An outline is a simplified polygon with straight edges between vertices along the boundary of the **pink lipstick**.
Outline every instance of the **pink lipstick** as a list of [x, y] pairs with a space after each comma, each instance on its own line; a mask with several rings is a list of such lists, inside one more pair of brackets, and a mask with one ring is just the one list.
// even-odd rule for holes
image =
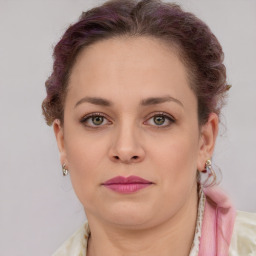
[[102, 185], [114, 191], [125, 194], [132, 193], [144, 188], [145, 188], [153, 184], [153, 182], [151, 182], [140, 177], [136, 176], [122, 177], [124, 176], [117, 176], [103, 183]]

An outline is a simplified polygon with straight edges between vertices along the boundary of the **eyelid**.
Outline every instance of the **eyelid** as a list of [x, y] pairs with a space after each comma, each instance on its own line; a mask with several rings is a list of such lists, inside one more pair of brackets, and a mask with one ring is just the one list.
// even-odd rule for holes
[[171, 115], [165, 112], [159, 111], [158, 112], [154, 112], [147, 116], [149, 117], [146, 118], [151, 118], [158, 115], [162, 116], [166, 116], [173, 120], [174, 122], [175, 120], [175, 118]]

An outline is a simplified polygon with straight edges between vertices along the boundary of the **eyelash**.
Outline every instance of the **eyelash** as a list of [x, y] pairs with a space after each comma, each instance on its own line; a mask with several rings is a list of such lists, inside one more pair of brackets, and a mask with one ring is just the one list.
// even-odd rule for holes
[[[168, 114], [164, 112], [158, 112], [156, 113], [148, 119], [146, 120], [150, 120], [152, 118], [161, 116], [168, 120], [171, 124], [165, 125], [155, 125], [155, 128], [165, 128], [169, 127], [172, 123], [175, 123], [175, 118]], [[84, 124], [91, 118], [96, 117], [105, 117], [103, 118], [107, 119], [109, 118], [105, 115], [101, 113], [94, 113], [87, 115], [83, 117], [80, 121], [83, 125]], [[89, 126], [87, 125], [85, 126], [93, 129], [97, 129], [102, 127], [102, 125]]]

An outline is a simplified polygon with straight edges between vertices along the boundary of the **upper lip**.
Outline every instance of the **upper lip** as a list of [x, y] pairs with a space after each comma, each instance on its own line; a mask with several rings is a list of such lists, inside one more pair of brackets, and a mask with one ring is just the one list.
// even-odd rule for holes
[[111, 179], [104, 182], [103, 185], [120, 184], [151, 184], [154, 182], [149, 181], [137, 176], [130, 176], [128, 177], [119, 176], [115, 177]]

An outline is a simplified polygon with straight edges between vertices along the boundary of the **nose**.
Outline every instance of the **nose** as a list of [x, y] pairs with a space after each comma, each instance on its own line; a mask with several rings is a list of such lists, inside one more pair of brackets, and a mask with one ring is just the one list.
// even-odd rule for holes
[[109, 155], [111, 160], [115, 162], [119, 162], [127, 164], [142, 162], [145, 157], [145, 152], [140, 142], [139, 137], [139, 132], [135, 130], [137, 129], [128, 125], [124, 126], [124, 124], [115, 134], [114, 136], [113, 143], [110, 150]]

